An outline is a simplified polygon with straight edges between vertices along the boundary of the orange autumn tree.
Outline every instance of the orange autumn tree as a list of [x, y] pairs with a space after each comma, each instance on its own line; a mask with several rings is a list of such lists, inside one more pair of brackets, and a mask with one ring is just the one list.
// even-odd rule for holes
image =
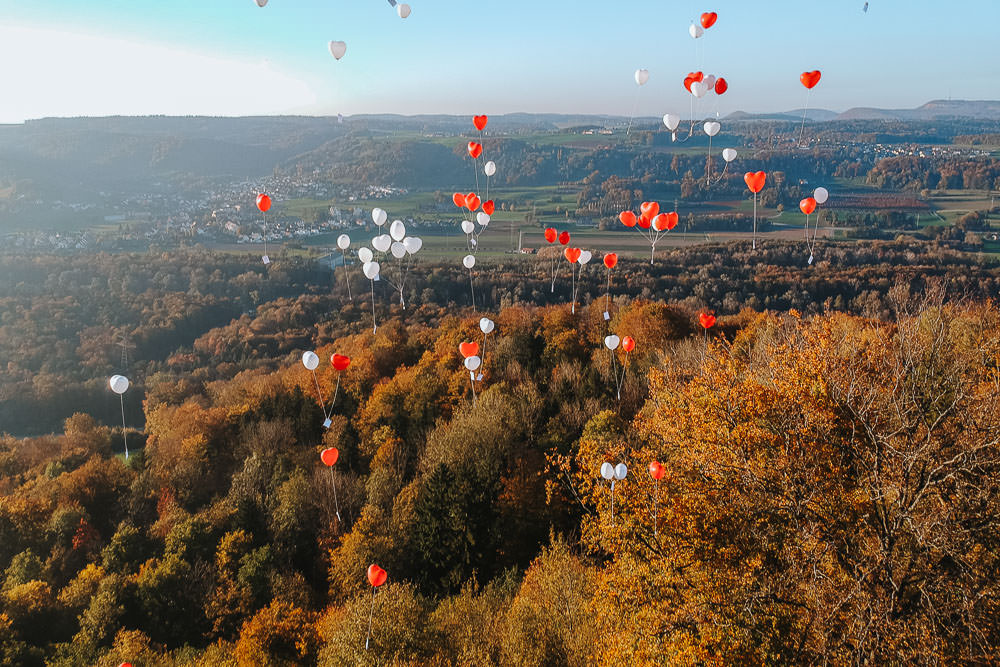
[[[702, 359], [650, 373], [650, 399], [629, 433], [618, 433], [599, 415], [584, 433], [573, 464], [583, 503], [592, 510], [583, 523], [584, 544], [605, 559], [593, 605], [601, 629], [602, 664], [644, 663], [701, 664], [988, 662], [1000, 648], [1000, 590], [996, 578], [1000, 540], [997, 493], [1000, 485], [1000, 314], [995, 308], [930, 305], [885, 324], [842, 315], [808, 321], [762, 317], [729, 344], [712, 344]], [[597, 474], [603, 461], [628, 463], [630, 475], [615, 488], [615, 521], [610, 521], [610, 491]], [[654, 483], [646, 469], [652, 459], [662, 461], [667, 473], [659, 483], [656, 534], [653, 527]]]

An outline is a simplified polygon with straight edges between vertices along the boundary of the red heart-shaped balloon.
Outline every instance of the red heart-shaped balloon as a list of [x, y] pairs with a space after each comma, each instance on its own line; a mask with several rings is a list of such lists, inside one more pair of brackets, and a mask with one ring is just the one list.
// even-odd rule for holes
[[629, 336], [625, 336], [621, 342], [622, 348], [627, 352], [631, 352], [635, 347], [635, 340]]
[[810, 72], [803, 72], [800, 76], [800, 81], [807, 89], [811, 89], [818, 84], [821, 77], [821, 73], [818, 69]]
[[667, 230], [671, 230], [675, 228], [679, 221], [679, 216], [677, 212], [672, 211], [666, 214], [667, 218], [666, 226]]
[[708, 29], [716, 23], [718, 16], [716, 12], [706, 12], [701, 15], [700, 20], [701, 24], [704, 29]]
[[626, 227], [635, 227], [637, 220], [637, 218], [634, 212], [630, 211], [624, 211], [619, 215], [619, 219]]
[[544, 232], [545, 239], [549, 244], [553, 243], [557, 240], [558, 236], [557, 230], [553, 228], [546, 228]]
[[640, 206], [640, 210], [642, 214], [642, 217], [646, 217], [650, 219], [650, 220], [654, 217], [659, 213], [659, 204], [656, 202], [643, 202]]
[[464, 342], [459, 344], [459, 348], [460, 352], [464, 358], [468, 358], [477, 355], [479, 351], [479, 346], [477, 342]]
[[339, 452], [337, 448], [326, 448], [321, 453], [321, 459], [324, 464], [329, 467], [333, 466], [337, 461], [339, 457]]
[[469, 192], [466, 196], [465, 200], [465, 204], [468, 209], [473, 212], [477, 210], [480, 206], [481, 202], [480, 198], [474, 193]]
[[346, 370], [349, 366], [351, 361], [349, 357], [344, 355], [334, 353], [331, 358], [331, 363], [336, 370], [341, 371]]
[[486, 127], [488, 120], [488, 115], [478, 115], [473, 117], [473, 123], [477, 130], [482, 131]]
[[661, 480], [665, 473], [665, 469], [659, 461], [653, 460], [649, 465], [649, 472], [652, 478], [656, 480]]
[[483, 148], [481, 144], [477, 142], [470, 141], [467, 146], [468, 153], [475, 159], [479, 157], [482, 153]]
[[691, 75], [694, 81], [701, 82], [704, 80], [704, 75], [702, 71], [697, 71], [699, 72], [696, 72]]
[[817, 205], [817, 201], [812, 197], [808, 197], [801, 200], [799, 204], [801, 210], [804, 214], [809, 215], [815, 210]]
[[262, 212], [268, 211], [271, 207], [271, 200], [269, 196], [262, 193], [257, 195], [256, 201], [256, 205], [258, 209]]
[[482, 204], [482, 208], [485, 213], [492, 216], [494, 212], [495, 208], [495, 204], [493, 200], [488, 200]]
[[728, 89], [728, 84], [725, 79], [720, 77], [716, 80], [715, 87], [715, 91], [717, 95], [721, 95], [725, 93]]
[[658, 215], [653, 218], [652, 223], [653, 228], [657, 231], [664, 231], [667, 227], [667, 222], [668, 216], [664, 213]]
[[558, 240], [561, 245], [567, 245], [570, 240], [570, 233], [567, 231], [563, 231], [558, 235]]
[[375, 564], [369, 566], [367, 573], [368, 580], [373, 587], [378, 587], [386, 583], [387, 575], [386, 571]]
[[466, 204], [466, 196], [461, 193], [457, 192], [453, 194], [453, 201], [456, 206], [460, 208], [464, 208]]
[[716, 318], [714, 314], [706, 312], [704, 312], [699, 315], [699, 322], [701, 326], [705, 329], [711, 328], [716, 322]]
[[695, 81], [694, 77], [690, 76], [685, 77], [683, 81], [684, 88], [690, 93], [691, 91], [691, 86]]
[[582, 250], [578, 248], [566, 248], [564, 251], [564, 255], [570, 263], [576, 263], [581, 256]]
[[651, 228], [652, 220], [648, 217], [644, 215], [639, 218], [638, 222], [638, 226], [642, 229], [647, 229]]
[[761, 191], [764, 186], [766, 179], [766, 174], [763, 170], [756, 172], [747, 172], [744, 176], [745, 183], [750, 191], [755, 194]]
[[618, 261], [618, 257], [616, 253], [607, 253], [603, 259], [605, 265], [609, 270], [615, 267]]

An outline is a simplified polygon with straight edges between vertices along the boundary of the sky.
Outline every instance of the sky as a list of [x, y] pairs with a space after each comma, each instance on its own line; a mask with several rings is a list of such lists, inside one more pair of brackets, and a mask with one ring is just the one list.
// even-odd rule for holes
[[[537, 112], [659, 116], [668, 112], [685, 113], [691, 102], [681, 82], [690, 70], [725, 76], [731, 89], [723, 96], [702, 99], [702, 110], [712, 113], [783, 111], [808, 106], [839, 111], [856, 106], [912, 108], [932, 99], [1000, 99], [1000, 58], [996, 53], [1000, 0], [870, 0], [867, 14], [861, 0], [728, 0], [715, 2], [682, 0], [411, 0], [412, 14], [403, 21], [385, 0], [271, 0], [262, 9], [252, 0], [0, 0], [1, 123], [51, 116], [166, 115], [359, 114], [363, 113], [450, 114]], [[705, 11], [717, 11], [718, 22], [696, 41], [687, 29]], [[808, 95], [797, 79], [801, 71], [821, 69], [822, 82]], [[347, 54], [338, 62], [327, 51], [330, 39], [347, 42]], [[640, 88], [632, 78], [637, 68], [649, 69], [650, 81]]]

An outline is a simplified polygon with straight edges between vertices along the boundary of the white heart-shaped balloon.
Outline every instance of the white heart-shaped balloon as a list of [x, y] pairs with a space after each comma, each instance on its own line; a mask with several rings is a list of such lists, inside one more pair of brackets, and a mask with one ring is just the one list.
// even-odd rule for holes
[[463, 264], [465, 268], [470, 269], [474, 267], [476, 262], [476, 259], [474, 255], [468, 254], [463, 259]]
[[708, 89], [713, 89], [716, 82], [716, 78], [715, 75], [708, 75], [704, 77], [703, 82]]
[[476, 355], [465, 358], [464, 363], [465, 367], [470, 371], [476, 371], [481, 365], [481, 358]]
[[817, 204], [824, 204], [828, 200], [829, 194], [828, 190], [823, 187], [819, 187], [814, 190], [813, 197], [816, 200]]
[[391, 235], [386, 234], [375, 236], [372, 240], [372, 245], [374, 249], [380, 252], [387, 252], [390, 248], [392, 241]]
[[371, 262], [373, 258], [373, 254], [371, 250], [367, 247], [361, 247], [358, 251], [358, 258], [362, 263], [366, 263]]
[[320, 361], [318, 355], [314, 352], [308, 351], [303, 354], [302, 358], [302, 362], [306, 369], [311, 370], [309, 371], [315, 370], [318, 366]]
[[474, 223], [464, 219], [461, 223], [461, 228], [464, 233], [468, 234], [472, 234], [475, 229]]
[[480, 321], [480, 327], [481, 331], [485, 334], [489, 334], [493, 331], [495, 327], [495, 323], [490, 319], [486, 317], [482, 317]]
[[689, 28], [689, 33], [691, 37], [695, 39], [700, 38], [704, 34], [704, 30], [701, 26], [696, 24], [692, 24]]
[[679, 125], [680, 119], [678, 115], [668, 113], [663, 116], [663, 121], [668, 130], [672, 131], [676, 130]]
[[708, 121], [704, 123], [703, 129], [708, 136], [713, 137], [719, 132], [721, 128], [721, 124], [716, 121]]
[[480, 211], [477, 215], [477, 221], [481, 226], [485, 226], [489, 224], [490, 220], [490, 216], [484, 212]]
[[582, 250], [580, 255], [578, 259], [578, 263], [582, 265], [586, 265], [592, 258], [592, 252], [587, 250]]
[[346, 234], [342, 234], [338, 236], [337, 243], [338, 248], [342, 250], [346, 250], [350, 245], [350, 236]]
[[391, 244], [390, 251], [393, 256], [397, 259], [403, 258], [407, 253], [405, 245], [401, 242], [397, 241]]
[[408, 17], [411, 13], [411, 9], [410, 4], [402, 3], [397, 6], [397, 13], [400, 18], [404, 19]]
[[620, 481], [624, 479], [627, 475], [627, 466], [623, 463], [619, 463], [615, 468], [614, 475], [616, 479]]
[[491, 161], [487, 161], [484, 167], [484, 171], [487, 176], [491, 176], [495, 175], [497, 169], [495, 162]]
[[120, 395], [125, 393], [129, 387], [130, 382], [125, 376], [119, 375], [114, 375], [109, 380], [109, 385], [113, 392]]
[[379, 208], [375, 208], [372, 212], [372, 217], [373, 221], [376, 225], [381, 226], [387, 221], [387, 213], [383, 209]]
[[335, 59], [340, 60], [344, 55], [346, 51], [346, 43], [342, 41], [329, 41], [329, 50], [331, 54]]
[[723, 160], [728, 163], [733, 161], [737, 156], [737, 151], [731, 148], [727, 148], [722, 151]]
[[380, 269], [378, 262], [370, 261], [363, 264], [363, 272], [365, 276], [371, 280], [373, 280], [379, 275]]
[[605, 345], [609, 350], [613, 350], [617, 349], [620, 343], [620, 338], [616, 335], [612, 334], [605, 337], [604, 341]]
[[708, 89], [703, 82], [696, 82], [691, 83], [691, 91], [693, 95], [697, 98], [702, 98], [706, 94]]
[[634, 74], [634, 78], [637, 84], [640, 86], [644, 85], [649, 79], [649, 71], [646, 69], [637, 69]]
[[600, 472], [602, 477], [607, 480], [611, 480], [614, 476], [614, 466], [608, 462], [604, 462], [601, 467]]
[[268, 0], [256, 0], [256, 2], [257, 6], [262, 8], [267, 5]]
[[418, 252], [422, 247], [422, 239], [418, 237], [408, 237], [402, 240], [407, 252], [412, 255]]
[[404, 223], [400, 220], [396, 220], [391, 224], [389, 233], [392, 239], [396, 241], [401, 241], [405, 236], [406, 232]]

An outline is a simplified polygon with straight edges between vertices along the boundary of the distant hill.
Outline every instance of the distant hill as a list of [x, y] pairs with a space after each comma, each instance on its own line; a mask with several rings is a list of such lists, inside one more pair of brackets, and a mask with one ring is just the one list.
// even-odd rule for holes
[[[1000, 101], [938, 100], [934, 100], [914, 109], [885, 109], [865, 107], [855, 107], [840, 113], [824, 109], [805, 109], [806, 118], [813, 122], [843, 121], [852, 120], [896, 120], [927, 121], [951, 118], [958, 118], [988, 120], [1000, 120]], [[790, 111], [754, 114], [738, 111], [726, 116], [726, 120], [739, 121], [766, 120], [788, 121], [801, 120], [804, 109], [798, 109]]]

